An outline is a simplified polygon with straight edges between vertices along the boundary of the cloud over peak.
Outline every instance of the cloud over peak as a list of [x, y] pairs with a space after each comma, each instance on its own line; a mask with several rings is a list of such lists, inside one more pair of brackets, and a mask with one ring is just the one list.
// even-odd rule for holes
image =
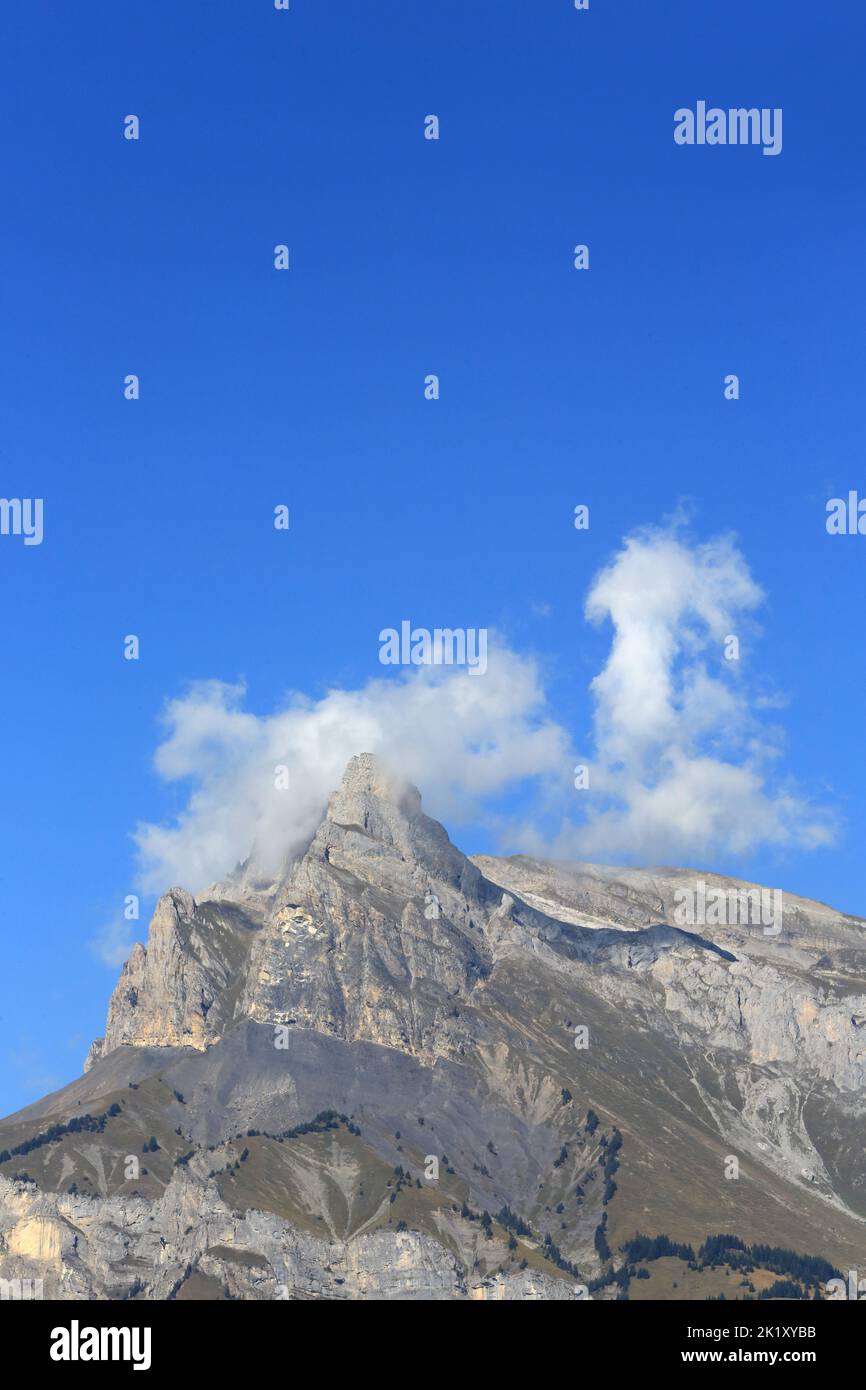
[[[264, 871], [276, 872], [288, 851], [309, 839], [350, 757], [368, 750], [421, 788], [429, 812], [453, 824], [482, 819], [511, 826], [502, 849], [584, 858], [706, 863], [713, 854], [749, 855], [763, 846], [811, 848], [832, 839], [831, 819], [810, 807], [793, 787], [772, 781], [780, 751], [779, 731], [762, 724], [763, 711], [779, 701], [752, 697], [737, 649], [752, 654], [755, 612], [764, 598], [733, 538], [723, 536], [698, 544], [676, 526], [633, 533], [594, 579], [584, 606], [588, 622], [612, 627], [608, 659], [590, 686], [594, 746], [576, 753], [572, 736], [550, 713], [538, 664], [491, 633], [489, 665], [483, 677], [472, 679], [464, 668], [406, 667], [355, 690], [333, 689], [317, 701], [293, 692], [273, 714], [256, 715], [245, 709], [245, 688], [217, 681], [200, 682], [165, 706], [165, 735], [154, 760], [161, 778], [190, 783], [189, 799], [173, 825], [140, 824], [136, 833], [143, 888], [156, 893], [175, 883], [199, 890], [252, 854]], [[578, 759], [590, 766], [589, 789], [575, 791], [571, 771]], [[552, 815], [560, 828], [545, 836], [538, 827]], [[514, 818], [513, 792], [522, 795], [521, 825]]]
[[436, 815], [457, 822], [470, 820], [514, 783], [537, 778], [563, 779], [569, 766], [569, 741], [564, 731], [547, 716], [537, 664], [499, 645], [483, 678], [473, 679], [452, 667], [404, 667], [396, 677], [372, 680], [356, 691], [334, 689], [317, 701], [293, 693], [274, 715], [256, 716], [244, 711], [245, 687], [212, 681], [194, 685], [185, 696], [169, 702], [164, 715], [168, 735], [156, 754], [157, 771], [168, 780], [190, 779], [193, 790], [175, 826], [141, 825], [136, 833], [145, 888], [161, 892], [170, 882], [205, 886], [251, 854], [265, 872], [276, 872], [288, 850], [310, 838], [350, 758], [363, 750], [373, 753], [423, 790], [426, 804]]

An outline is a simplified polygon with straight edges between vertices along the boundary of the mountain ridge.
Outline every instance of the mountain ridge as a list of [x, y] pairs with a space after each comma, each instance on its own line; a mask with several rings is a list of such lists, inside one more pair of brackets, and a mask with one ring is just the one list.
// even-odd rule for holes
[[93, 1044], [84, 1077], [0, 1123], [0, 1269], [43, 1270], [65, 1298], [135, 1296], [166, 1297], [190, 1267], [205, 1297], [354, 1297], [579, 1297], [574, 1288], [612, 1279], [637, 1233], [695, 1246], [718, 1231], [844, 1265], [866, 1251], [866, 1167], [860, 1147], [866, 1053], [866, 923], [800, 898], [787, 899], [778, 937], [738, 922], [682, 928], [675, 922], [675, 895], [685, 882], [743, 888], [722, 876], [465, 856], [422, 808], [420, 795], [368, 754], [352, 759], [317, 831], [271, 884], [258, 882], [248, 865], [198, 899], [176, 887], [159, 899], [146, 945], [135, 945], [112, 994], [105, 1036]]

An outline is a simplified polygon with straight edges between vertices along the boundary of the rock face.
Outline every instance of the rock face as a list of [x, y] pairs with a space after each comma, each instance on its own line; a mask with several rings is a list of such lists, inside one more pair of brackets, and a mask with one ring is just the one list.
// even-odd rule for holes
[[255, 928], [254, 919], [233, 909], [229, 904], [208, 903], [199, 907], [187, 891], [176, 887], [161, 897], [150, 925], [147, 947], [135, 944], [110, 1000], [105, 1038], [95, 1040], [84, 1066], [86, 1070], [98, 1058], [122, 1045], [190, 1046], [202, 1049], [219, 1038], [234, 1020], [240, 980], [243, 976]]
[[135, 946], [111, 998], [105, 1037], [93, 1044], [84, 1078], [0, 1124], [0, 1279], [42, 1278], [48, 1295], [66, 1298], [568, 1298], [616, 1296], [622, 1245], [640, 1232], [694, 1245], [720, 1232], [842, 1265], [866, 1259], [866, 1168], [860, 1140], [866, 1108], [866, 926], [823, 906], [787, 896], [771, 925], [715, 910], [684, 926], [680, 903], [696, 889], [729, 905], [745, 887], [714, 876], [464, 856], [422, 809], [420, 796], [364, 754], [352, 760], [311, 843], [272, 884], [241, 871], [196, 900], [177, 887], [159, 901], [145, 945]]
[[243, 1015], [265, 1022], [291, 1018], [298, 1025], [352, 1040], [363, 1039], [416, 1054], [455, 1055], [467, 1036], [455, 1019], [455, 1000], [468, 997], [492, 967], [492, 956], [484, 928], [502, 897], [452, 844], [441, 826], [423, 814], [416, 789], [394, 787], [368, 755], [352, 760], [340, 789], [330, 800], [327, 816], [302, 859], [276, 891], [262, 931], [258, 935], [242, 1003]]

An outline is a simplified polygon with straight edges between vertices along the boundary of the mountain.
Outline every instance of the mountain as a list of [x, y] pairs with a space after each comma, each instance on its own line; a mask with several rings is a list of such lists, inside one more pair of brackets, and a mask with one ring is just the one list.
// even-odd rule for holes
[[631, 870], [463, 855], [422, 808], [420, 796], [366, 754], [352, 760], [311, 843], [268, 882], [249, 863], [197, 899], [176, 887], [159, 900], [145, 945], [135, 945], [111, 997], [105, 1036], [93, 1044], [82, 1078], [0, 1123], [0, 1278], [42, 1278], [46, 1296], [69, 1299], [174, 1298], [574, 1298], [756, 1296], [791, 1278], [804, 1294], [866, 1259], [866, 1162], [860, 1141], [866, 1109], [866, 922], [785, 894], [781, 930], [704, 912], [699, 926], [681, 925], [684, 894], [731, 902], [744, 885], [683, 869]]

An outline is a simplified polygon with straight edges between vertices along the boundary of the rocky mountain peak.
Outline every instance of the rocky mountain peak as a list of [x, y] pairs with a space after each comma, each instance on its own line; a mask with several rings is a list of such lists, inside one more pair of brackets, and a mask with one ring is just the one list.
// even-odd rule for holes
[[291, 870], [276, 897], [277, 908], [300, 892], [315, 893], [322, 889], [321, 869], [327, 865], [329, 892], [333, 887], [333, 871], [351, 875], [361, 890], [363, 884], [400, 898], [400, 912], [407, 899], [423, 900], [430, 892], [450, 899], [450, 905], [462, 918], [466, 898], [476, 901], [485, 895], [481, 873], [453, 843], [442, 825], [423, 812], [420, 791], [368, 752], [350, 759], [340, 786], [329, 798], [327, 813], [305, 855]]
[[330, 797], [328, 807], [328, 819], [345, 819], [345, 810], [358, 803], [365, 803], [370, 798], [392, 804], [397, 809], [409, 820], [421, 810], [421, 793], [394, 770], [388, 767], [372, 753], [365, 752], [349, 759], [340, 786]]
[[349, 760], [340, 786], [329, 798], [324, 824], [361, 831], [369, 837], [386, 845], [397, 845], [408, 849], [412, 838], [412, 826], [421, 814], [421, 796], [418, 790], [397, 773], [380, 762], [371, 753], [364, 753]]

